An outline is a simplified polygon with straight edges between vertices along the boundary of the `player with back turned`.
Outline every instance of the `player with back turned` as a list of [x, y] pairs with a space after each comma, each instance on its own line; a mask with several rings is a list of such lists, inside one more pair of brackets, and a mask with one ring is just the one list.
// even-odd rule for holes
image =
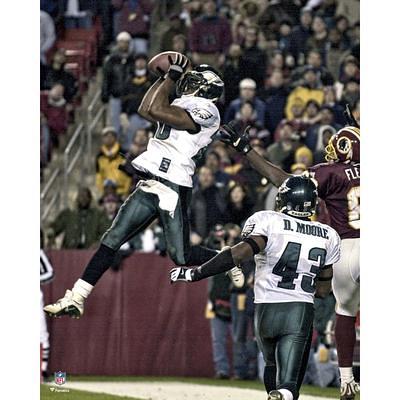
[[318, 195], [316, 185], [312, 179], [302, 176], [288, 177], [279, 188], [276, 203], [276, 211], [263, 211], [255, 213], [246, 221], [242, 233], [242, 241], [233, 247], [224, 250], [208, 262], [194, 269], [183, 267], [173, 268], [170, 273], [171, 282], [194, 282], [228, 270], [232, 264], [237, 265], [254, 257], [256, 264], [254, 283], [255, 300], [255, 331], [258, 344], [263, 353], [265, 363], [264, 382], [268, 395], [268, 400], [297, 400], [307, 364], [311, 344], [314, 313], [314, 295], [325, 297], [331, 291], [332, 265], [340, 259], [340, 238], [336, 231], [328, 226], [308, 219], [314, 214]]
[[[332, 136], [326, 149], [326, 157], [327, 163], [319, 164], [309, 168], [308, 174], [317, 181], [319, 197], [325, 201], [331, 220], [331, 225], [339, 234], [341, 238], [341, 259], [334, 265], [332, 287], [337, 302], [336, 315], [335, 336], [338, 354], [338, 361], [341, 379], [340, 400], [352, 400], [359, 391], [359, 385], [355, 382], [352, 369], [354, 348], [356, 339], [355, 324], [360, 302], [360, 273], [359, 250], [360, 226], [360, 130], [354, 118], [352, 122], [354, 126], [346, 126]], [[242, 152], [258, 172], [278, 187], [291, 175], [269, 162], [252, 149], [249, 143], [248, 135], [239, 128], [233, 121], [223, 127], [228, 143], [238, 151]]]
[[[169, 69], [165, 76], [158, 79], [146, 93], [139, 108], [139, 113], [145, 118], [159, 125], [154, 138], [150, 139], [147, 150], [132, 161], [132, 165], [143, 178], [121, 207], [111, 226], [102, 237], [100, 246], [89, 262], [82, 275], [75, 283], [72, 290], [67, 290], [64, 297], [43, 308], [51, 316], [67, 315], [78, 318], [84, 313], [84, 302], [97, 282], [112, 263], [116, 253], [123, 243], [141, 232], [158, 217], [166, 239], [168, 254], [177, 265], [199, 265], [213, 257], [218, 252], [201, 246], [190, 246], [188, 214], [192, 187], [192, 178], [196, 167], [195, 160], [211, 142], [220, 125], [220, 115], [215, 103], [222, 94], [224, 84], [214, 69], [207, 65], [201, 65], [192, 71], [187, 71], [189, 60], [178, 52], [169, 57]], [[170, 103], [169, 96], [175, 89], [178, 97]]]

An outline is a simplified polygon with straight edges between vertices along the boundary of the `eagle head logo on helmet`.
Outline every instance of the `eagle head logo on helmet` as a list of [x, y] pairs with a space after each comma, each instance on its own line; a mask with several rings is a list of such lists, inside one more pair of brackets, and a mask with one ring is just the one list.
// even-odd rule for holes
[[352, 126], [348, 126], [341, 129], [335, 134], [331, 137], [328, 144], [325, 149], [326, 153], [325, 159], [328, 161], [343, 162], [360, 162], [360, 129]]
[[223, 92], [224, 84], [217, 71], [212, 67], [206, 64], [201, 64], [195, 68], [195, 69], [184, 74], [180, 81], [178, 82], [176, 91], [178, 96], [187, 95], [196, 96], [206, 98], [214, 102], [218, 101]]

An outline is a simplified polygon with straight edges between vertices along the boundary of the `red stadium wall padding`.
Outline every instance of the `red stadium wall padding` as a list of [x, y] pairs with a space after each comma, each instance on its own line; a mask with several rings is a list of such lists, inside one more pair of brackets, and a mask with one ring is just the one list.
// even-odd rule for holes
[[[207, 300], [207, 281], [188, 285], [182, 284], [170, 285], [168, 272], [173, 263], [167, 258], [163, 258], [153, 254], [143, 254], [137, 253], [124, 260], [122, 270], [118, 272], [108, 270], [96, 286], [86, 303], [84, 316], [78, 320], [63, 317], [59, 319], [47, 319], [50, 336], [51, 350], [49, 367], [51, 371], [65, 371], [70, 374], [111, 375], [191, 376], [204, 377], [213, 375], [212, 353], [209, 321], [204, 318], [204, 311]], [[76, 279], [80, 277], [84, 267], [94, 251], [80, 250], [60, 250], [47, 253], [54, 267], [55, 277], [51, 283], [43, 286], [44, 298], [46, 304], [63, 296], [66, 289], [71, 288]]]

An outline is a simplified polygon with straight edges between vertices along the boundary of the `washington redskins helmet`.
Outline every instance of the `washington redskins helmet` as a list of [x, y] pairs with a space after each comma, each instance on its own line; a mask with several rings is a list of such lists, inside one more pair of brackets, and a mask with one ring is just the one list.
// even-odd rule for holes
[[344, 162], [349, 161], [360, 162], [360, 129], [356, 127], [352, 126], [346, 126], [340, 130], [330, 138], [329, 142], [325, 149], [326, 153], [325, 158], [327, 162], [331, 161]]

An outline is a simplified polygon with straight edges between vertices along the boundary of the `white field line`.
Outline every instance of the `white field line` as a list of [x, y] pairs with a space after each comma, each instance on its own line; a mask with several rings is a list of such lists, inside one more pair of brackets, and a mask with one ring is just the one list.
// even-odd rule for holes
[[[77, 382], [69, 382], [61, 387], [66, 388], [82, 390], [99, 393], [105, 393], [120, 396], [134, 397], [145, 400], [242, 400], [266, 400], [266, 393], [259, 390], [222, 386], [217, 386], [176, 382], [86, 382], [81, 381]], [[299, 400], [331, 400], [326, 398], [305, 395], [301, 395]]]

